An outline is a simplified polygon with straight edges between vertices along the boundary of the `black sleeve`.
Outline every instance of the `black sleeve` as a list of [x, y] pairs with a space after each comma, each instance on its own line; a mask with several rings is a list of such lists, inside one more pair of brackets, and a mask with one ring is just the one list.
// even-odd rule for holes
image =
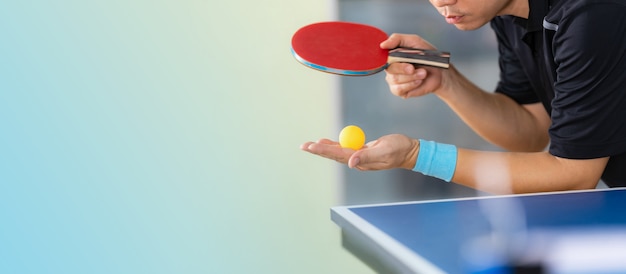
[[547, 23], [558, 23], [553, 42], [554, 59], [556, 64], [555, 97], [552, 102], [552, 125], [550, 129], [551, 144], [550, 151], [553, 155], [566, 158], [587, 159], [617, 155], [626, 153], [626, 3], [603, 1], [586, 1], [589, 3], [570, 12], [561, 18], [546, 18]]

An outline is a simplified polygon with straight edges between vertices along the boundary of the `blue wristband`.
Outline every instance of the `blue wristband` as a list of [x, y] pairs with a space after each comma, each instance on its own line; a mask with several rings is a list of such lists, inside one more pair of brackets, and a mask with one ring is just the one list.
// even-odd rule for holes
[[458, 152], [456, 146], [453, 145], [437, 143], [433, 141], [427, 141], [420, 139], [420, 146], [415, 166], [412, 170], [423, 174], [441, 179], [445, 181], [450, 182], [455, 172]]

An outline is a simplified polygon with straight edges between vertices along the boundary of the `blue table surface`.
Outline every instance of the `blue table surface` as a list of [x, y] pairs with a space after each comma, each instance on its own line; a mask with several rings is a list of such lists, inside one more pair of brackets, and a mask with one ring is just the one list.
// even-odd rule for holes
[[487, 211], [495, 211], [495, 217], [500, 218], [499, 222], [514, 222], [521, 217], [527, 230], [624, 226], [626, 222], [626, 189], [612, 189], [603, 191], [563, 192], [528, 195], [496, 196], [473, 199], [458, 199], [437, 201], [349, 207], [352, 212], [364, 219], [408, 248], [447, 272], [458, 273], [464, 272], [460, 245], [475, 237], [484, 235], [493, 229], [493, 214]]

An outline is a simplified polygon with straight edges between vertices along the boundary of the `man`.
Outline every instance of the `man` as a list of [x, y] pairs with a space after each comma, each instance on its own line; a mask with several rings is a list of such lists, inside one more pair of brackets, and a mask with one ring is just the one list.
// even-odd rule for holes
[[[452, 66], [448, 70], [426, 67], [415, 68], [409, 64], [392, 64], [387, 70], [386, 80], [393, 94], [404, 98], [417, 97], [433, 93], [446, 103], [475, 131], [486, 140], [507, 150], [507, 152], [493, 152], [470, 150], [396, 134], [384, 136], [358, 151], [343, 149], [335, 142], [327, 139], [303, 144], [302, 150], [338, 161], [360, 170], [377, 170], [395, 168], [404, 168], [492, 193], [516, 193], [584, 189], [595, 188], [601, 178], [609, 187], [626, 186], [626, 15], [626, 0], [430, 0], [433, 5], [447, 22], [462, 30], [474, 30], [489, 22], [496, 34], [499, 52], [500, 80], [494, 93], [485, 92], [469, 81]], [[381, 44], [381, 48], [409, 47], [435, 49], [428, 42], [415, 35], [394, 34]]]

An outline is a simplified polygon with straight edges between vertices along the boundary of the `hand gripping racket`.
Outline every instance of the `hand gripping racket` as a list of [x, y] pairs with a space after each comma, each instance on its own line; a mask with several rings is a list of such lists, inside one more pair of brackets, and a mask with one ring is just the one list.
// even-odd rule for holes
[[330, 73], [353, 76], [361, 76], [370, 75], [382, 71], [390, 64], [396, 62], [402, 62], [444, 68], [448, 68], [450, 55], [448, 52], [410, 48], [398, 48], [390, 50], [380, 48], [380, 43], [388, 38], [387, 34], [381, 30], [372, 26], [354, 23], [333, 21], [335, 22], [323, 22], [311, 24], [301, 28], [292, 36], [291, 47], [292, 54], [299, 62], [311, 68]]

